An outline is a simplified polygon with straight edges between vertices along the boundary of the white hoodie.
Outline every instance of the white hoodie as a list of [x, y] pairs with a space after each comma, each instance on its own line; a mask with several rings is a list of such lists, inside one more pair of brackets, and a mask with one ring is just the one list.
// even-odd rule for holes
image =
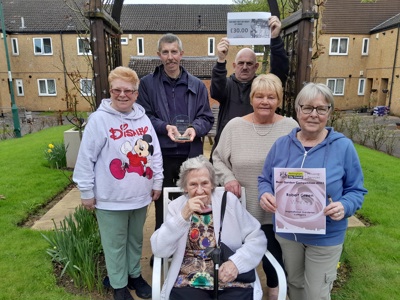
[[97, 111], [91, 114], [84, 131], [73, 176], [74, 181], [80, 190], [82, 199], [89, 199], [94, 197], [96, 201], [96, 208], [107, 210], [128, 210], [141, 208], [151, 203], [151, 190], [162, 190], [163, 172], [161, 151], [156, 133], [143, 107], [135, 103], [131, 112], [126, 114], [119, 112], [112, 108], [110, 99], [103, 99]]

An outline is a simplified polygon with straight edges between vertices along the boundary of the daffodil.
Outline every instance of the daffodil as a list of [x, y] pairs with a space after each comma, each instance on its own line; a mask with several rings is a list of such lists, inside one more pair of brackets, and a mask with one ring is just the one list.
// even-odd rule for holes
[[52, 153], [52, 150], [50, 149], [47, 150], [48, 153]]
[[341, 264], [340, 260], [337, 265], [337, 269], [339, 269]]
[[54, 145], [50, 143], [48, 146], [51, 150], [52, 149], [54, 148]]

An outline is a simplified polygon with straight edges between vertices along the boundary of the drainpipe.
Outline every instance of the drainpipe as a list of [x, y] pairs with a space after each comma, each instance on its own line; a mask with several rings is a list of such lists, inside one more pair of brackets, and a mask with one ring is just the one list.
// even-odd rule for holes
[[67, 72], [65, 58], [65, 52], [63, 40], [63, 35], [61, 30], [60, 32], [61, 50], [62, 55], [63, 73], [64, 77], [65, 95], [66, 109], [68, 112], [69, 106], [69, 102], [68, 96], [67, 98], [69, 92], [68, 87], [67, 76]]
[[18, 110], [17, 106], [15, 102], [14, 92], [12, 79], [11, 66], [9, 57], [7, 41], [7, 37], [5, 28], [5, 24], [3, 10], [2, 1], [0, 1], [0, 14], [1, 24], [3, 36], [6, 58], [8, 70], [8, 75], [10, 94], [11, 97], [12, 111], [14, 127], [14, 133], [15, 137], [21, 137], [21, 132], [19, 119]]
[[400, 23], [399, 21], [397, 28], [398, 29], [396, 43], [394, 59], [393, 67], [392, 72], [391, 82], [389, 96], [389, 101], [388, 105], [390, 109], [391, 106], [392, 94], [394, 82], [394, 78], [396, 66], [398, 49], [399, 44], [400, 28]]

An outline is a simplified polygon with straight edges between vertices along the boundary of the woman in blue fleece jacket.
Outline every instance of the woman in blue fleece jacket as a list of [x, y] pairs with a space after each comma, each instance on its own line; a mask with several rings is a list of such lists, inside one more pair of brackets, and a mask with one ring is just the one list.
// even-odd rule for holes
[[341, 254], [349, 217], [360, 209], [367, 191], [363, 185], [363, 174], [357, 153], [351, 140], [341, 134], [326, 126], [329, 117], [334, 108], [334, 101], [332, 93], [326, 85], [322, 84], [309, 83], [301, 90], [296, 99], [295, 106], [300, 127], [292, 130], [290, 134], [280, 138], [275, 142], [266, 159], [262, 173], [258, 179], [259, 194], [261, 207], [266, 211], [275, 213], [277, 207], [274, 192], [274, 168], [326, 168], [326, 194], [331, 196], [332, 202], [327, 198], [324, 213], [326, 217], [326, 234], [310, 234], [276, 233], [277, 239], [281, 245], [288, 282], [290, 299], [303, 300], [330, 299], [330, 292], [337, 273], [337, 266]]

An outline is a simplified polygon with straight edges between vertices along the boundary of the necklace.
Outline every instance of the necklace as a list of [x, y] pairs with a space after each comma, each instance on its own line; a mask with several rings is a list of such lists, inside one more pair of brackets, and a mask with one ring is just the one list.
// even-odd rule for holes
[[[255, 126], [254, 119], [254, 115], [252, 115], [252, 124], [253, 128], [257, 135], [261, 136], [265, 136], [269, 134], [272, 130], [274, 128], [275, 122], [272, 123], [272, 125], [268, 131], [269, 132], [263, 133], [263, 134], [257, 131]], [[266, 123], [265, 125], [267, 125]]]

